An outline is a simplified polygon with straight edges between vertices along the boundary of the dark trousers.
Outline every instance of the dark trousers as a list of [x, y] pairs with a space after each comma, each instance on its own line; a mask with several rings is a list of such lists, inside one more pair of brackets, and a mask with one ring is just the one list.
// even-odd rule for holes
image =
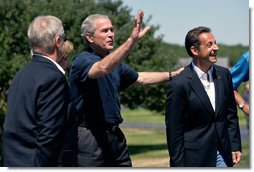
[[126, 140], [124, 135], [122, 131], [121, 131], [119, 127], [103, 128], [99, 128], [93, 129], [85, 127], [80, 126], [78, 129], [78, 135], [79, 139], [78, 144], [78, 166], [83, 167], [130, 167], [132, 166], [130, 157], [128, 152], [128, 148], [126, 144]]

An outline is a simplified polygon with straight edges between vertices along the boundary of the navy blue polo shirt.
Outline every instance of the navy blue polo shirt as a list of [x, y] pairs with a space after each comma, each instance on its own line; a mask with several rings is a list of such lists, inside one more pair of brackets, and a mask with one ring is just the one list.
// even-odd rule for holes
[[119, 95], [120, 91], [126, 88], [132, 84], [136, 81], [138, 77], [138, 73], [126, 65], [122, 64], [118, 65], [112, 72], [100, 78], [92, 79], [88, 77], [88, 73], [91, 68], [93, 64], [101, 60], [101, 57], [93, 52], [84, 51], [76, 56], [73, 61], [70, 71], [70, 84], [71, 92], [73, 96], [81, 121], [85, 121], [89, 125], [92, 127], [95, 125], [104, 125], [102, 124], [116, 125], [121, 124], [123, 120], [120, 113], [120, 104]]

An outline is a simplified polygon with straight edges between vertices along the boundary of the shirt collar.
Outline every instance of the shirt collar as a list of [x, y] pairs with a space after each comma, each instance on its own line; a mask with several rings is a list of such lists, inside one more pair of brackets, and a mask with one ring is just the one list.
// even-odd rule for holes
[[38, 55], [43, 57], [49, 60], [54, 63], [59, 70], [65, 75], [65, 72], [63, 68], [56, 62], [50, 58], [44, 55], [40, 54], [32, 54], [34, 55]]
[[[192, 66], [197, 74], [199, 78], [199, 79], [206, 80], [207, 80], [207, 74], [204, 72], [193, 63], [193, 60], [192, 62]], [[213, 81], [212, 75], [213, 67], [212, 65], [208, 71], [209, 77], [210, 77], [210, 81]]]

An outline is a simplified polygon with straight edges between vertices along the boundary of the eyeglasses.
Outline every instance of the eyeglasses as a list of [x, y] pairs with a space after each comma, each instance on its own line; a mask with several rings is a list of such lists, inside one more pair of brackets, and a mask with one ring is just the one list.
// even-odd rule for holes
[[67, 37], [64, 33], [64, 35], [59, 35], [60, 38], [65, 42], [69, 39]]

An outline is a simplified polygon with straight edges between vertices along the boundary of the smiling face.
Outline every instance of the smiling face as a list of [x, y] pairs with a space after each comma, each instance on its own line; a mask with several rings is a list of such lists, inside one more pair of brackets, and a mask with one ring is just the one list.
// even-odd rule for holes
[[203, 33], [199, 35], [200, 44], [199, 49], [199, 56], [202, 58], [206, 59], [212, 63], [216, 63], [217, 59], [216, 54], [217, 56], [217, 50], [218, 52], [219, 48], [216, 43], [216, 41], [211, 33]]
[[114, 47], [114, 34], [113, 27], [110, 20], [106, 18], [100, 18], [96, 20], [94, 24], [96, 29], [93, 35], [89, 35], [88, 40], [89, 41], [91, 46], [98, 55], [104, 56], [108, 54]]
[[198, 36], [199, 40], [199, 47], [197, 48], [193, 46], [192, 49], [192, 51], [195, 56], [195, 63], [196, 63], [198, 67], [202, 68], [209, 69], [211, 65], [217, 62], [217, 52], [219, 49], [219, 48], [214, 37], [211, 33], [207, 32], [203, 32], [205, 33], [202, 33]]

